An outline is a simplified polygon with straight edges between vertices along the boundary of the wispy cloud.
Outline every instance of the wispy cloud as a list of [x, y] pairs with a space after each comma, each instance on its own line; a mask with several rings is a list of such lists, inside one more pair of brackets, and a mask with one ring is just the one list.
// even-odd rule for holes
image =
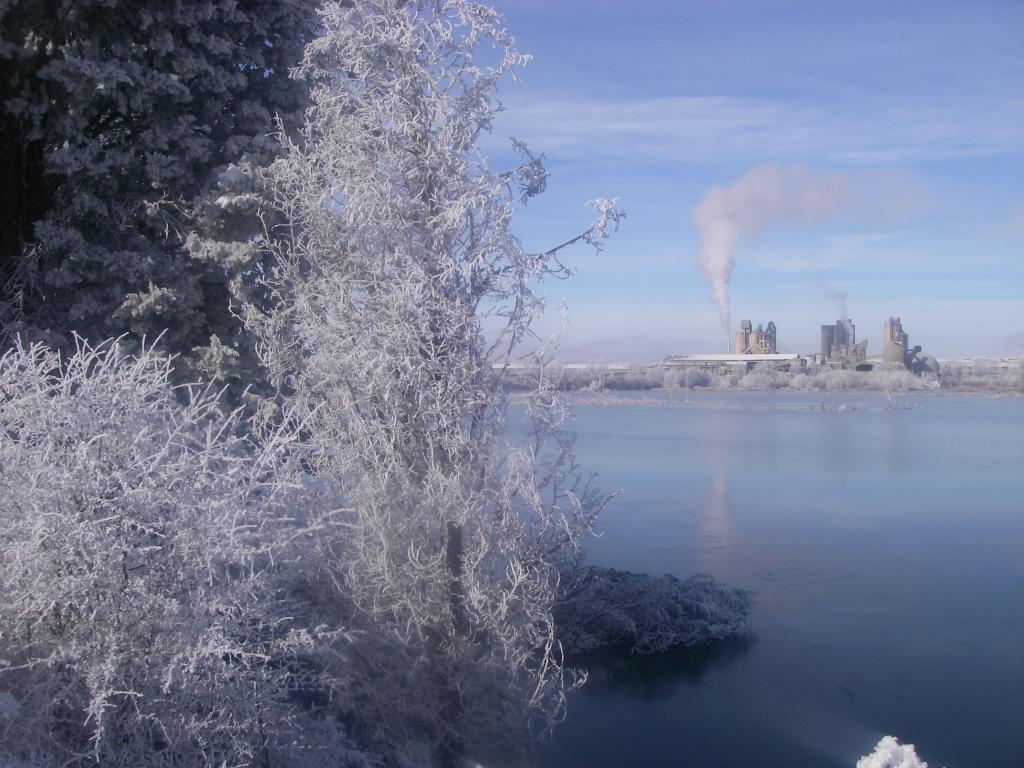
[[1003, 233], [1013, 236], [1024, 235], [1024, 203], [1012, 211], [1003, 228]]
[[820, 248], [810, 255], [795, 255], [790, 252], [783, 253], [761, 250], [754, 251], [751, 257], [753, 262], [762, 267], [785, 273], [824, 272], [876, 252], [879, 245], [894, 240], [895, 236], [888, 233], [866, 233], [843, 233], [824, 237]]
[[736, 159], [825, 161], [855, 165], [875, 165], [957, 157], [1024, 153], [1024, 99], [967, 98], [954, 101], [885, 99], [824, 104], [797, 100], [694, 96], [633, 99], [569, 99], [559, 96], [518, 98], [514, 93], [496, 124], [494, 141], [513, 134], [551, 155], [573, 158], [599, 156], [642, 158], [666, 162], [702, 163]]

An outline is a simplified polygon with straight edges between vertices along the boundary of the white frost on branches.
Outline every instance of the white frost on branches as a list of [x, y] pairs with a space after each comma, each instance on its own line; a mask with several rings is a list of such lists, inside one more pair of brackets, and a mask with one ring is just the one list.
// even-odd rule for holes
[[[544, 278], [570, 274], [557, 258], [560, 249], [580, 240], [598, 246], [623, 215], [608, 201], [597, 202], [598, 223], [560, 246], [540, 254], [525, 251], [509, 229], [516, 202], [543, 190], [546, 171], [521, 142], [515, 145], [526, 161], [519, 169], [494, 174], [475, 144], [491, 124], [497, 82], [525, 62], [494, 10], [463, 0], [397, 3], [386, 0], [328, 3], [322, 14], [323, 35], [310, 45], [298, 73], [311, 83], [312, 102], [303, 135], [267, 173], [276, 208], [268, 235], [278, 268], [267, 280], [277, 308], [267, 314], [250, 307], [249, 322], [261, 339], [263, 360], [281, 396], [307, 420], [304, 460], [310, 471], [342, 489], [349, 515], [321, 540], [336, 618], [361, 629], [372, 641], [357, 646], [354, 684], [367, 709], [384, 725], [384, 739], [427, 739], [434, 758], [443, 762], [469, 745], [547, 730], [561, 718], [575, 675], [563, 668], [551, 614], [562, 574], [583, 556], [579, 545], [606, 499], [576, 476], [554, 391], [544, 382], [531, 398], [536, 440], [529, 449], [508, 451], [500, 444], [506, 419], [501, 367], [516, 353], [544, 303], [532, 288]], [[487, 338], [482, 330], [485, 318], [500, 319], [501, 330]]]
[[320, 689], [314, 633], [290, 619], [295, 605], [285, 606], [289, 563], [302, 559], [294, 542], [295, 516], [302, 513], [301, 479], [286, 457], [287, 440], [279, 434], [258, 446], [239, 436], [237, 417], [220, 412], [216, 392], [170, 386], [171, 361], [148, 352], [128, 359], [115, 344], [99, 350], [83, 345], [65, 360], [42, 346], [16, 347], [0, 360], [0, 571], [0, 762], [20, 760], [38, 766], [160, 766], [249, 764], [273, 758], [276, 765], [302, 765], [330, 754], [343, 765], [348, 752], [335, 725], [303, 716], [295, 695]]
[[[607, 500], [577, 469], [563, 409], [548, 371], [550, 347], [535, 343], [530, 324], [545, 308], [537, 284], [571, 275], [559, 254], [576, 242], [599, 249], [624, 216], [610, 199], [593, 201], [597, 222], [548, 251], [527, 252], [509, 229], [514, 209], [546, 188], [543, 160], [515, 141], [522, 165], [494, 173], [476, 145], [493, 118], [497, 83], [525, 62], [495, 11], [465, 0], [349, 0], [328, 3], [296, 74], [311, 86], [303, 133], [292, 142], [281, 127], [282, 157], [264, 171], [228, 169], [208, 196], [221, 213], [255, 208], [266, 189], [262, 236], [191, 248], [192, 257], [236, 266], [245, 279], [234, 306], [255, 343], [268, 387], [247, 400], [255, 416], [227, 413], [217, 390], [171, 385], [172, 361], [144, 349], [132, 357], [115, 341], [62, 356], [46, 347], [17, 344], [0, 362], [0, 745], [0, 763], [39, 766], [452, 766], [480, 746], [545, 734], [564, 716], [566, 694], [583, 679], [563, 663], [561, 636], [576, 647], [625, 639], [640, 651], [723, 636], [738, 622], [747, 598], [702, 577], [682, 582], [584, 568], [582, 544]], [[526, 400], [533, 433], [525, 447], [505, 445], [507, 364], [531, 357], [538, 373]], [[199, 371], [243, 379], [247, 363], [234, 335], [213, 336], [197, 355]], [[177, 299], [159, 285], [140, 297], [154, 318]]]
[[555, 613], [559, 628], [559, 637], [567, 651], [584, 652], [607, 646], [627, 648], [634, 654], [653, 653], [677, 646], [696, 646], [741, 635], [749, 631], [749, 616], [752, 600], [750, 592], [723, 584], [707, 574], [697, 574], [684, 580], [668, 575], [658, 577], [593, 566], [583, 570], [575, 587], [559, 602]]

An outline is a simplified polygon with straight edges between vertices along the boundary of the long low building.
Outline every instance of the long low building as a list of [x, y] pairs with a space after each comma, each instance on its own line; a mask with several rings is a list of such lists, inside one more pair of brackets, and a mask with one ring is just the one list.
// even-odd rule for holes
[[783, 368], [802, 368], [806, 366], [806, 359], [795, 353], [773, 353], [769, 354], [712, 354], [670, 355], [665, 358], [664, 367], [723, 367], [742, 366], [749, 369], [760, 363], [771, 363]]

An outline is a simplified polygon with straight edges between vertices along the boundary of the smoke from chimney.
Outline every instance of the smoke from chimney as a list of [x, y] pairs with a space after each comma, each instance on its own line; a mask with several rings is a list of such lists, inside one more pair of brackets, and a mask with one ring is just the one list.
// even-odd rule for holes
[[836, 303], [839, 314], [839, 319], [844, 322], [848, 320], [849, 316], [848, 311], [848, 294], [845, 290], [833, 289], [827, 281], [824, 285], [824, 292], [825, 298]]
[[735, 261], [735, 250], [740, 241], [755, 237], [771, 224], [778, 222], [814, 222], [838, 214], [846, 208], [852, 194], [848, 176], [842, 173], [818, 171], [804, 165], [762, 165], [750, 169], [726, 187], [713, 187], [691, 211], [691, 220], [699, 234], [697, 261], [708, 282], [710, 296], [717, 306], [722, 325], [727, 329], [731, 328], [729, 285]]

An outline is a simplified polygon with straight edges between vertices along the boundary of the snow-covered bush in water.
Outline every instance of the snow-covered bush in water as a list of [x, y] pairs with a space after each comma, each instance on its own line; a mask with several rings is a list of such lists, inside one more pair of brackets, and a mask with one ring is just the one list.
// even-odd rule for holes
[[[546, 730], [562, 717], [566, 692], [576, 680], [562, 665], [551, 614], [562, 574], [581, 558], [579, 544], [605, 500], [585, 484], [575, 488], [569, 440], [560, 434], [556, 394], [542, 375], [528, 402], [537, 441], [528, 449], [507, 451], [501, 444], [505, 407], [501, 372], [543, 305], [530, 286], [545, 276], [567, 276], [556, 252], [527, 253], [508, 229], [516, 202], [543, 191], [547, 173], [523, 145], [523, 165], [504, 174], [491, 172], [475, 144], [493, 117], [497, 81], [524, 61], [493, 10], [462, 0], [396, 3], [388, 0], [327, 3], [322, 16], [323, 35], [309, 46], [299, 72], [313, 87], [304, 133], [266, 177], [276, 194], [276, 226], [266, 234], [278, 267], [266, 280], [276, 299], [272, 313], [250, 308], [248, 320], [262, 340], [263, 359], [281, 396], [306, 419], [304, 459], [311, 472], [342, 488], [349, 512], [317, 540], [329, 569], [321, 582], [324, 617], [356, 629], [351, 682], [367, 722], [380, 724], [372, 738], [424, 746], [408, 760], [448, 764], [464, 750], [494, 739], [517, 739], [527, 728]], [[572, 240], [598, 245], [621, 214], [607, 201], [597, 201], [598, 222]], [[502, 327], [486, 339], [483, 321], [499, 320]]]
[[695, 646], [736, 636], [747, 631], [752, 598], [748, 591], [722, 584], [707, 574], [697, 574], [684, 580], [668, 575], [659, 577], [591, 566], [584, 569], [574, 588], [557, 606], [555, 614], [559, 629], [559, 637], [567, 651], [582, 652], [608, 646], [624, 647], [635, 653], [651, 653], [677, 646]]
[[269, 434], [261, 447], [239, 436], [237, 418], [218, 411], [216, 391], [174, 388], [169, 383], [170, 361], [147, 352], [130, 359], [113, 343], [98, 351], [83, 345], [65, 360], [42, 346], [16, 347], [0, 360], [0, 593], [0, 701], [0, 760], [39, 766], [317, 765], [329, 757], [344, 766], [349, 754], [333, 721], [303, 712], [302, 700], [326, 690], [313, 631], [294, 622], [288, 564], [301, 560], [296, 516], [313, 511], [296, 469], [288, 463], [281, 435]]

